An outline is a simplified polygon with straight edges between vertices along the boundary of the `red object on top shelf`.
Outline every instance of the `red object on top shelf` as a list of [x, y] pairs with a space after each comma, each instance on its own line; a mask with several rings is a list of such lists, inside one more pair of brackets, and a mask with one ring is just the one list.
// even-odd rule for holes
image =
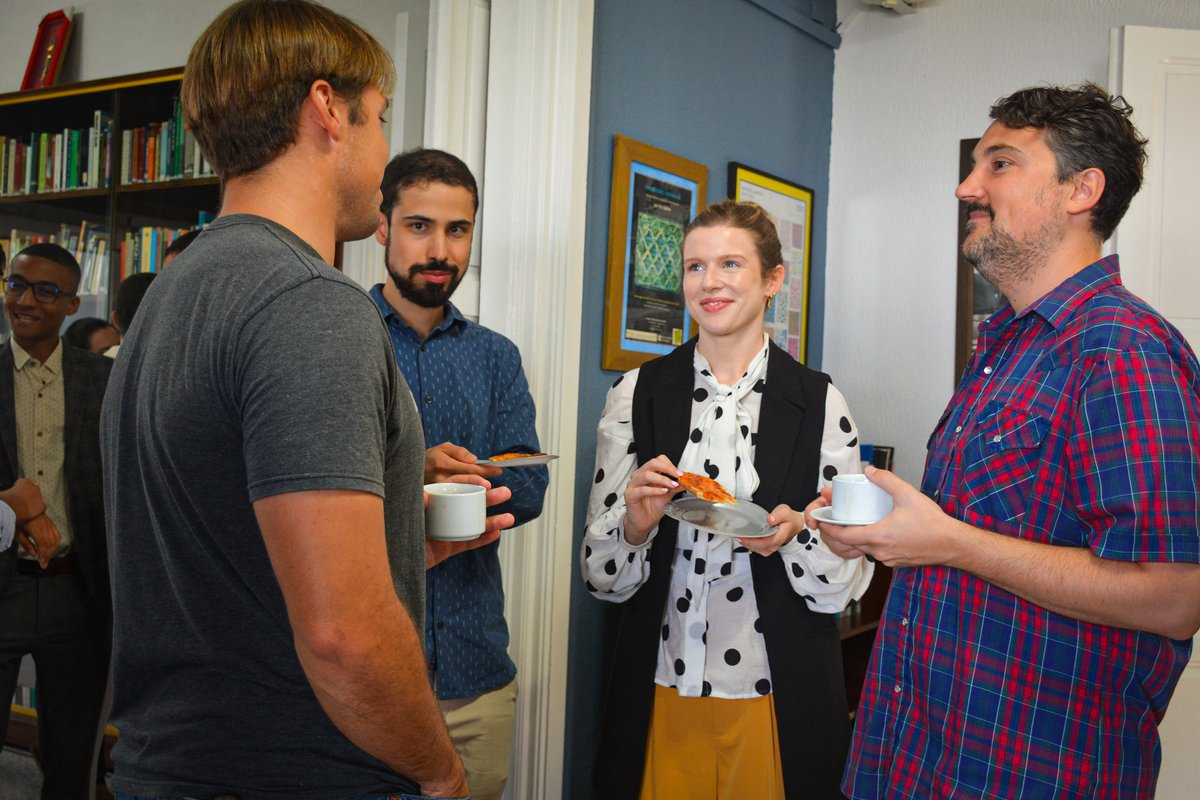
[[56, 81], [68, 41], [72, 20], [65, 10], [60, 9], [45, 16], [39, 25], [37, 34], [21, 87], [21, 91], [52, 86]]

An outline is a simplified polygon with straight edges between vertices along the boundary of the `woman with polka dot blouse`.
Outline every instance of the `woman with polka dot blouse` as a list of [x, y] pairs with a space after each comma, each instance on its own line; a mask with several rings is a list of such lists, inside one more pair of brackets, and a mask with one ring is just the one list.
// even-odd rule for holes
[[[859, 472], [858, 435], [845, 401], [826, 376], [802, 366], [768, 340], [763, 323], [764, 310], [783, 282], [781, 247], [773, 222], [757, 204], [726, 201], [710, 206], [688, 225], [683, 247], [683, 294], [701, 333], [672, 353], [622, 375], [609, 391], [598, 431], [597, 464], [580, 560], [587, 587], [597, 598], [623, 606], [594, 777], [605, 800], [674, 800], [678, 798], [841, 798], [839, 786], [850, 730], [835, 614], [866, 590], [874, 569], [865, 559], [844, 560], [830, 552], [800, 512], [837, 473]], [[771, 510], [769, 522], [780, 527], [771, 538], [740, 539], [711, 534], [664, 516], [664, 505], [681, 491], [676, 479], [684, 471], [707, 474], [735, 495]]]

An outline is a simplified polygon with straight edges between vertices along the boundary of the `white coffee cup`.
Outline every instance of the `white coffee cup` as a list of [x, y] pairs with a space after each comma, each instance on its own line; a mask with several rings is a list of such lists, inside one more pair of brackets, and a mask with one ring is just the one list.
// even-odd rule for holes
[[486, 530], [486, 489], [476, 484], [452, 483], [425, 484], [424, 491], [428, 497], [425, 509], [425, 532], [428, 539], [447, 541], [459, 541], [477, 538]]
[[832, 481], [832, 516], [837, 520], [860, 523], [873, 523], [888, 515], [893, 508], [892, 498], [881, 488], [870, 482], [864, 474], [846, 474], [835, 476]]

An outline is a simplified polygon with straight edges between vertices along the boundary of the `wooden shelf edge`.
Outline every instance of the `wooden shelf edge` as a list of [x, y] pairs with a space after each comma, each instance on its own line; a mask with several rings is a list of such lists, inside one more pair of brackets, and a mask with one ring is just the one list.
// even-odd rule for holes
[[162, 181], [146, 182], [134, 182], [117, 186], [115, 191], [119, 194], [158, 190], [196, 187], [217, 186], [220, 182], [218, 176], [206, 176], [198, 178], [179, 178]]
[[[107, 198], [111, 189], [105, 188], [72, 189], [49, 192], [4, 195], [0, 196], [0, 206], [45, 202], [52, 202], [91, 198]], [[118, 195], [159, 190], [219, 186], [220, 181], [216, 175], [197, 178], [179, 178], [162, 181], [130, 183], [117, 186], [115, 190]]]
[[866, 621], [838, 621], [840, 640], [846, 640], [870, 632], [874, 632], [878, 627], [879, 623], [878, 619]]
[[36, 710], [28, 707], [13, 704], [11, 707], [11, 713], [30, 718], [36, 719]]
[[0, 204], [11, 204], [54, 201], [94, 197], [107, 197], [109, 190], [106, 186], [102, 188], [85, 188], [46, 192], [23, 194], [0, 195]]
[[[17, 716], [26, 718], [32, 724], [36, 725], [37, 715], [36, 709], [14, 704], [10, 707], [11, 714]], [[118, 730], [110, 724], [106, 724], [105, 729], [105, 736], [114, 738], [118, 736]]]
[[0, 94], [0, 106], [66, 97], [82, 94], [96, 93], [180, 80], [183, 75], [183, 67], [134, 74], [118, 78], [108, 78]]

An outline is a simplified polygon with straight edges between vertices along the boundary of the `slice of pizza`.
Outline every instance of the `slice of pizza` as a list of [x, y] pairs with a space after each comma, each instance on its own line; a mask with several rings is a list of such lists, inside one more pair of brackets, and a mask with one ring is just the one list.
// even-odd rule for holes
[[544, 453], [538, 452], [532, 453], [514, 452], [512, 453], [508, 453], [490, 456], [488, 460], [493, 462], [511, 460], [521, 458], [529, 458], [547, 455]]
[[677, 479], [679, 484], [688, 492], [703, 500], [715, 503], [728, 503], [733, 504], [737, 502], [735, 498], [719, 483], [709, 477], [689, 472], [685, 472]]

